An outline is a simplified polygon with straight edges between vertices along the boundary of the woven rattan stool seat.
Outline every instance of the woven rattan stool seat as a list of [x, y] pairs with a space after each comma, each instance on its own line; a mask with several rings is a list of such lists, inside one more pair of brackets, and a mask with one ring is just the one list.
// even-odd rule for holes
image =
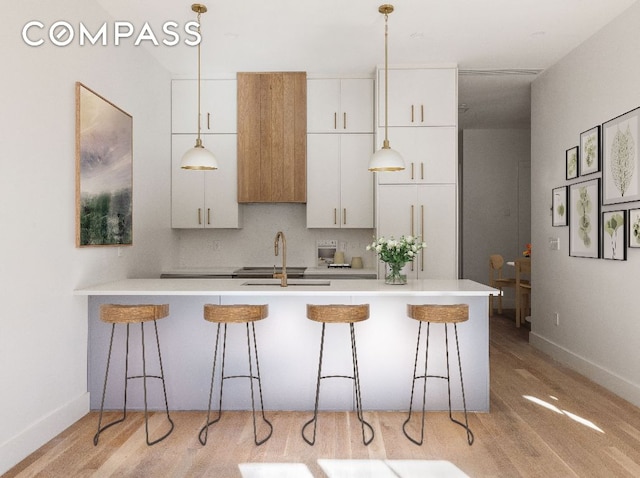
[[100, 308], [100, 319], [105, 322], [114, 324], [117, 323], [137, 323], [158, 320], [168, 316], [169, 314], [169, 304], [152, 305], [154, 304], [132, 305], [108, 304], [102, 304]]
[[223, 305], [205, 304], [204, 309], [204, 318], [208, 321], [218, 323], [239, 323], [252, 322], [264, 319], [268, 316], [268, 305]]
[[369, 304], [357, 305], [319, 305], [307, 304], [307, 318], [314, 321], [326, 323], [353, 323], [363, 321], [369, 318]]
[[445, 323], [459, 323], [467, 321], [469, 318], [468, 304], [444, 305], [435, 304], [415, 305], [408, 304], [407, 307], [407, 313], [408, 317], [424, 322]]

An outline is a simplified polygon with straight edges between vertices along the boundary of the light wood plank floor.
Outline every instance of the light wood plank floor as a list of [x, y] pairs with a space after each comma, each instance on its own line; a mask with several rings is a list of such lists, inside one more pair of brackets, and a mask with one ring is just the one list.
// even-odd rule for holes
[[[312, 447], [303, 442], [300, 435], [301, 426], [310, 417], [309, 413], [271, 411], [268, 415], [274, 426], [274, 434], [268, 442], [256, 448], [253, 443], [251, 415], [246, 412], [225, 412], [221, 421], [210, 430], [208, 444], [203, 448], [196, 438], [204, 419], [203, 412], [173, 412], [176, 430], [163, 442], [149, 448], [144, 442], [144, 421], [141, 413], [132, 413], [125, 423], [114, 427], [102, 435], [98, 446], [94, 448], [92, 440], [97, 422], [97, 413], [92, 412], [10, 470], [5, 477], [75, 477], [92, 476], [175, 477], [240, 477], [238, 462], [296, 462], [306, 464], [315, 477], [325, 477], [317, 463], [318, 458], [351, 459], [387, 459], [448, 460], [472, 477], [640, 477], [640, 410], [577, 374], [561, 366], [528, 345], [526, 328], [516, 329], [512, 320], [494, 316], [491, 320], [491, 413], [470, 414], [470, 423], [476, 442], [469, 448], [462, 428], [450, 422], [446, 413], [429, 413], [426, 439], [422, 447], [412, 444], [402, 435], [401, 426], [406, 414], [397, 412], [365, 413], [377, 433], [369, 447], [362, 445], [359, 424], [352, 413], [322, 413], [320, 420], [316, 445]], [[155, 413], [151, 430], [161, 431], [164, 425], [163, 414]]]

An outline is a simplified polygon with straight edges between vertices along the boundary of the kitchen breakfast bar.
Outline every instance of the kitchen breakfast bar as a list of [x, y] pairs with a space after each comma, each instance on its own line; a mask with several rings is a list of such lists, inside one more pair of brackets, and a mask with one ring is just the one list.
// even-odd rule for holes
[[[170, 410], [207, 410], [216, 325], [203, 319], [204, 304], [269, 304], [269, 316], [255, 323], [265, 410], [313, 410], [321, 325], [306, 318], [306, 304], [370, 304], [370, 318], [355, 325], [363, 405], [364, 410], [406, 410], [409, 404], [418, 322], [407, 317], [407, 304], [469, 304], [469, 320], [458, 326], [467, 408], [471, 411], [489, 412], [489, 342], [488, 297], [497, 290], [469, 280], [411, 280], [405, 285], [387, 285], [381, 280], [332, 280], [290, 279], [288, 287], [280, 287], [280, 280], [270, 279], [126, 279], [77, 290], [74, 294], [88, 297], [88, 388], [91, 398], [91, 410], [100, 408], [111, 327], [99, 319], [100, 304], [170, 304], [170, 316], [157, 321]], [[351, 365], [349, 330], [347, 324], [331, 324], [326, 330], [323, 374], [349, 374]], [[124, 332], [117, 327], [105, 408], [121, 408], [124, 370]], [[229, 325], [225, 374], [247, 374], [247, 339], [244, 325]], [[323, 382], [319, 408], [323, 410], [352, 410], [354, 402], [352, 381], [337, 379]], [[247, 380], [225, 381], [223, 409], [244, 410], [251, 408]], [[430, 343], [429, 373], [442, 374], [446, 373], [443, 326], [432, 325]], [[429, 381], [426, 408], [433, 410], [447, 409], [446, 381]], [[131, 327], [130, 368], [138, 366], [140, 351], [139, 327]], [[458, 365], [451, 366], [453, 408], [461, 408]], [[129, 408], [142, 409], [142, 386], [129, 385]], [[162, 393], [152, 388], [150, 408], [163, 409]], [[158, 367], [153, 348], [148, 348], [147, 368]]]

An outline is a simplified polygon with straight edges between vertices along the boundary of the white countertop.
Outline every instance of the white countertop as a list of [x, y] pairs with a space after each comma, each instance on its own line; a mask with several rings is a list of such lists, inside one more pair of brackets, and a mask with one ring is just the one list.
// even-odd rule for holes
[[[219, 295], [228, 296], [372, 296], [485, 296], [498, 294], [497, 290], [485, 285], [469, 280], [411, 280], [405, 285], [386, 285], [383, 280], [370, 280], [358, 279], [342, 280], [338, 279], [320, 280], [290, 279], [288, 287], [279, 287], [279, 279], [156, 279], [125, 279], [75, 290], [73, 294], [84, 296], [110, 295], [203, 296]], [[248, 282], [268, 282], [273, 285], [242, 285]], [[312, 285], [322, 283], [330, 282], [330, 285]]]

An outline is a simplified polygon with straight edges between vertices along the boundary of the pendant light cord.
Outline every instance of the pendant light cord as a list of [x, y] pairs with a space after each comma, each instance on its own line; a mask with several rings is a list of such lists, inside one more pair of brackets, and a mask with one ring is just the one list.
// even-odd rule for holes
[[388, 15], [389, 14], [385, 13], [385, 138], [383, 144], [383, 148], [389, 148], [388, 133]]
[[197, 19], [198, 25], [198, 33], [200, 36], [200, 41], [197, 46], [198, 66], [197, 70], [198, 80], [197, 90], [198, 102], [198, 133], [197, 137], [196, 146], [201, 146], [201, 94], [201, 42], [202, 44], [201, 28], [200, 24], [201, 20], [201, 13], [202, 12], [198, 11]]

